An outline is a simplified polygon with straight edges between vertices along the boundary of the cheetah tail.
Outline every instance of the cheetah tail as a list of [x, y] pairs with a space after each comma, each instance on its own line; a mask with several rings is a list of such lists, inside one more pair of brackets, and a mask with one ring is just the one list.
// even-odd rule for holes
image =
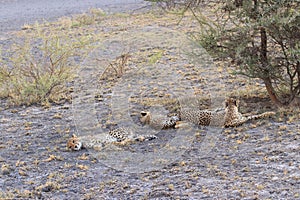
[[266, 112], [261, 114], [255, 115], [254, 115], [247, 117], [247, 121], [248, 120], [258, 119], [267, 118], [276, 114], [275, 112]]
[[155, 139], [157, 139], [157, 136], [153, 135], [141, 135], [135, 138], [136, 141], [147, 141]]

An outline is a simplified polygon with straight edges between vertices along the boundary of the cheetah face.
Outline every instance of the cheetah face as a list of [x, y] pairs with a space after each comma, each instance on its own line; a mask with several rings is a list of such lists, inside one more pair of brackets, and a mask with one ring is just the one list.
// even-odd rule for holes
[[230, 111], [232, 113], [238, 113], [238, 107], [239, 101], [235, 99], [231, 98], [228, 98], [225, 103], [225, 109], [228, 113]]
[[231, 98], [227, 98], [229, 99], [226, 99], [225, 103], [225, 107], [235, 106], [238, 107], [239, 101], [235, 99]]
[[141, 111], [140, 114], [140, 121], [144, 124], [149, 124], [151, 119], [151, 115], [150, 112], [145, 111]]
[[71, 149], [72, 150], [77, 151], [81, 149], [82, 147], [82, 142], [80, 142], [79, 138], [75, 135], [73, 134], [72, 138], [69, 139], [67, 143], [67, 148]]

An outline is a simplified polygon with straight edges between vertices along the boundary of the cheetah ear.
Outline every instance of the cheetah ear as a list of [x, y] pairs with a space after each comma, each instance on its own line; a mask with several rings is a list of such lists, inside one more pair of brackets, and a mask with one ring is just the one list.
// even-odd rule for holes
[[78, 137], [74, 134], [72, 134], [72, 138], [76, 138]]
[[234, 98], [233, 103], [236, 105], [234, 106], [238, 106], [239, 101], [235, 99]]
[[229, 105], [229, 100], [228, 98], [225, 102], [225, 107], [228, 107]]
[[141, 116], [146, 116], [148, 113], [149, 112], [143, 111], [140, 112]]

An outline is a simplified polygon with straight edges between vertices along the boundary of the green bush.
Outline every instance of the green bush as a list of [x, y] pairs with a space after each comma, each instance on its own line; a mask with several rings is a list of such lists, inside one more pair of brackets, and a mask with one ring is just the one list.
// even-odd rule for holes
[[[184, 11], [190, 10], [198, 21], [202, 30], [198, 42], [212, 54], [219, 58], [226, 57], [230, 57], [235, 63], [237, 67], [236, 73], [244, 75], [253, 78], [260, 78], [264, 83], [267, 91], [273, 103], [280, 107], [291, 104], [296, 101], [300, 101], [300, 36], [300, 2], [297, 0], [269, 0], [265, 1], [259, 0], [225, 0], [211, 1], [185, 0], [181, 1], [177, 0], [167, 0], [158, 2], [167, 2], [174, 5], [181, 5]], [[215, 17], [209, 20], [203, 21], [203, 9], [213, 10]]]
[[76, 65], [73, 58], [78, 54], [81, 48], [87, 44], [87, 40], [82, 38], [75, 41], [63, 36], [56, 36], [38, 30], [34, 38], [19, 38], [15, 41], [23, 41], [9, 47], [8, 50], [0, 52], [1, 57], [0, 62], [0, 94], [1, 98], [8, 98], [13, 105], [17, 105], [44, 104], [50, 102], [57, 102], [68, 97], [67, 96], [68, 92], [67, 83], [73, 80], [75, 73]]
[[[216, 27], [219, 37], [216, 40], [219, 45], [208, 50], [214, 52], [220, 52], [220, 49], [233, 59], [237, 66], [237, 73], [252, 78], [260, 78], [264, 83], [267, 91], [273, 103], [281, 107], [290, 104], [299, 98], [300, 92], [300, 53], [299, 49], [300, 43], [300, 9], [299, 2], [295, 1], [280, 0], [274, 1], [260, 1], [256, 0], [250, 1], [244, 1], [240, 0], [237, 5], [237, 1], [222, 1], [222, 8], [216, 12], [224, 12], [225, 20], [219, 19], [223, 24], [222, 28]], [[209, 34], [216, 29], [206, 32]], [[205, 47], [205, 43], [201, 42]]]

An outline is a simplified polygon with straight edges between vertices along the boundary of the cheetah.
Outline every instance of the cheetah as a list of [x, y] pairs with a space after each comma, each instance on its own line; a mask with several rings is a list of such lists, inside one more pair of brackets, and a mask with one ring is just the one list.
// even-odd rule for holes
[[235, 99], [229, 98], [225, 103], [225, 119], [224, 126], [227, 127], [235, 127], [243, 124], [251, 120], [267, 118], [276, 114], [275, 112], [265, 112], [261, 114], [254, 115], [248, 116], [247, 117], [242, 115], [238, 110], [238, 101]]
[[82, 138], [77, 137], [75, 134], [67, 141], [67, 148], [71, 150], [77, 151], [82, 149], [83, 148], [94, 148], [103, 146], [107, 143], [111, 143], [126, 144], [131, 142], [152, 140], [157, 138], [157, 136], [153, 135], [138, 135], [134, 134], [132, 130], [131, 130], [127, 128], [121, 127], [116, 129], [115, 129], [108, 132], [105, 139], [98, 139], [92, 138], [94, 139], [89, 139], [88, 137]]
[[155, 129], [164, 129], [175, 128], [176, 122], [179, 121], [179, 117], [175, 115], [170, 117], [163, 117], [153, 116], [150, 111], [141, 111], [140, 114], [140, 120], [142, 124], [146, 124]]
[[276, 114], [274, 113], [276, 112], [266, 112], [261, 114], [249, 116], [247, 117], [242, 115], [238, 110], [238, 102], [236, 99], [230, 98], [225, 101], [225, 108], [221, 109], [219, 108], [215, 110], [198, 110], [186, 109], [182, 109], [179, 114], [180, 121], [176, 122], [175, 128], [179, 128], [183, 126], [184, 126], [182, 121], [190, 122], [197, 125], [206, 126], [213, 126], [232, 127], [236, 127], [241, 125], [251, 120], [256, 119], [266, 118]]

